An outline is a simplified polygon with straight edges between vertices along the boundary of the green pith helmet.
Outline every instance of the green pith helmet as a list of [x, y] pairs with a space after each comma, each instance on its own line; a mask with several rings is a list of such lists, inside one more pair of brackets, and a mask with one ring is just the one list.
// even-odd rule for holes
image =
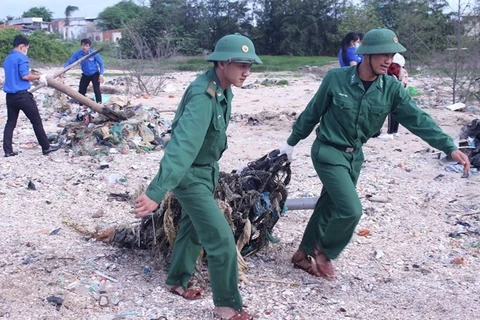
[[263, 63], [260, 58], [256, 55], [255, 51], [255, 47], [250, 39], [237, 33], [228, 35], [221, 38], [217, 43], [215, 47], [214, 52], [207, 57], [207, 61], [224, 61], [229, 62], [248, 63], [252, 64], [254, 63], [259, 64]]
[[375, 54], [398, 53], [405, 52], [406, 48], [398, 42], [398, 38], [394, 32], [388, 29], [382, 28], [378, 28], [369, 31], [365, 34], [362, 43], [359, 47], [355, 52], [355, 54]]

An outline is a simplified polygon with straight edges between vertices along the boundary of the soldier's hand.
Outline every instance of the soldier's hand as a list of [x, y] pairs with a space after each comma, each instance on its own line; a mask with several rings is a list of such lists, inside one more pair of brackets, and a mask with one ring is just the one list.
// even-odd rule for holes
[[156, 202], [152, 200], [144, 193], [135, 199], [135, 201], [134, 216], [137, 218], [141, 218], [151, 213], [158, 208], [159, 204]]
[[99, 78], [99, 83], [103, 83], [104, 82], [104, 78], [103, 75], [100, 75]]
[[466, 154], [459, 150], [456, 150], [452, 152], [450, 156], [451, 158], [464, 166], [464, 174], [468, 174], [471, 166], [468, 156]]
[[279, 155], [287, 154], [288, 162], [290, 162], [294, 159], [293, 158], [294, 147], [289, 145], [286, 141], [279, 150], [280, 151]]

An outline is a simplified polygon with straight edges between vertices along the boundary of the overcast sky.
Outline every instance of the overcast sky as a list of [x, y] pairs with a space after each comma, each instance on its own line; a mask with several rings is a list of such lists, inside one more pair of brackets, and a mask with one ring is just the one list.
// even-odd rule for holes
[[33, 7], [39, 7], [43, 6], [53, 12], [53, 18], [64, 18], [65, 16], [64, 12], [67, 6], [76, 6], [80, 9], [73, 12], [71, 17], [95, 17], [107, 7], [111, 6], [121, 1], [122, 0], [46, 0], [0, 0], [0, 20], [2, 20], [8, 16], [12, 16], [16, 18], [21, 16], [24, 12]]
[[[8, 16], [12, 16], [16, 18], [21, 16], [24, 12], [33, 7], [38, 7], [43, 6], [53, 12], [53, 18], [65, 18], [64, 11], [68, 5], [77, 6], [80, 10], [73, 12], [72, 17], [95, 17], [108, 6], [112, 6], [122, 0], [0, 0], [0, 20], [2, 20]], [[459, 1], [461, 3], [462, 7], [467, 4], [473, 4], [474, 0], [450, 0], [448, 1], [453, 11], [457, 10]], [[359, 3], [361, 0], [354, 0], [355, 3]]]

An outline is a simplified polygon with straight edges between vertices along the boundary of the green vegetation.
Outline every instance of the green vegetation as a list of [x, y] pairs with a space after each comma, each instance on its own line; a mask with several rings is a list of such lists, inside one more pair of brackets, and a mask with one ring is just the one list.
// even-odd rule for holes
[[[144, 1], [122, 0], [114, 5], [106, 8], [99, 14], [98, 29], [122, 29], [122, 38], [116, 44], [96, 43], [94, 47], [104, 46], [102, 57], [109, 69], [134, 70], [136, 74], [156, 74], [169, 70], [204, 70], [210, 65], [202, 58], [213, 50], [218, 39], [227, 34], [240, 33], [248, 36], [254, 42], [257, 53], [261, 55], [265, 63], [251, 68], [255, 72], [295, 71], [304, 66], [321, 66], [336, 60], [342, 38], [349, 32], [365, 33], [373, 28], [384, 27], [394, 30], [399, 40], [407, 49], [407, 68], [414, 76], [416, 68], [421, 72], [436, 70], [438, 74], [452, 79], [453, 101], [467, 97], [480, 72], [480, 67], [474, 63], [479, 57], [478, 17], [480, 10], [480, 1], [460, 3], [454, 8], [450, 7], [447, 1], [431, 0], [406, 1], [392, 0], [335, 1], [269, 0], [256, 1], [248, 0], [233, 1], [227, 0], [156, 0]], [[64, 63], [64, 49], [58, 50], [61, 44], [55, 46], [39, 41], [29, 54], [34, 61]], [[48, 20], [51, 12], [46, 7], [33, 7], [23, 15], [38, 15]], [[11, 45], [0, 34], [0, 58], [9, 52]], [[65, 10], [65, 26], [68, 32], [69, 21], [72, 13], [79, 9], [75, 6], [67, 6]], [[76, 40], [74, 45], [69, 43], [64, 47], [70, 54], [80, 47]], [[139, 60], [144, 61], [143, 65], [133, 63]], [[7, 15], [6, 20], [14, 18]]]
[[335, 57], [320, 56], [316, 57], [308, 56], [260, 56], [263, 63], [262, 65], [254, 65], [252, 69], [254, 71], [295, 71], [305, 66], [322, 66], [330, 64], [332, 61], [336, 61]]
[[43, 6], [39, 6], [41, 7], [33, 7], [26, 11], [22, 14], [22, 17], [40, 17], [45, 21], [49, 22], [52, 21], [52, 17], [53, 13], [52, 11]]
[[[166, 71], [199, 71], [206, 70], [214, 64], [205, 60], [205, 57], [195, 57], [177, 56], [159, 60], [160, 61], [120, 60], [107, 56], [101, 55], [106, 64], [108, 69], [138, 69], [138, 64], [142, 65], [144, 70], [150, 70], [159, 73]], [[329, 64], [333, 61], [336, 61], [336, 58], [323, 56], [317, 57], [302, 57], [280, 56], [259, 56], [264, 63], [260, 65], [252, 65], [252, 72], [266, 72], [270, 71], [274, 72], [283, 71], [296, 71], [306, 66], [323, 66]]]
[[[260, 57], [264, 64], [256, 65], [256, 64], [252, 66], [252, 72], [277, 71], [295, 71], [305, 66], [323, 66], [328, 64], [335, 60], [335, 58], [322, 56], [320, 57], [303, 57], [281, 56], [260, 56]], [[167, 69], [182, 71], [197, 71], [205, 69], [212, 65], [210, 62], [206, 61], [204, 57], [174, 57], [163, 60], [164, 67]]]
[[[48, 63], [63, 63], [68, 59], [70, 54], [66, 46], [57, 40], [54, 35], [48, 35], [42, 32], [35, 32], [32, 34], [27, 36], [30, 42], [30, 47], [28, 53], [29, 57], [39, 62]], [[18, 31], [11, 29], [0, 29], [0, 61], [3, 61], [13, 48], [13, 38], [20, 33]]]
[[[106, 65], [106, 69], [114, 69], [125, 70], [138, 69], [141, 65], [143, 70], [149, 70], [153, 74], [159, 74], [166, 71], [200, 71], [208, 69], [213, 64], [205, 60], [206, 56], [199, 56], [191, 57], [178, 55], [162, 59], [149, 61], [130, 59], [118, 59], [118, 47], [108, 41], [103, 43], [94, 43], [93, 49], [104, 48], [101, 55]], [[59, 42], [54, 35], [49, 35], [41, 32], [37, 32], [26, 36], [30, 41], [29, 57], [33, 60], [38, 62], [55, 64], [62, 66], [75, 51], [80, 49], [80, 45], [79, 41]], [[253, 65], [252, 72], [277, 71], [294, 71], [306, 66], [322, 66], [331, 63], [336, 58], [323, 56], [315, 57], [271, 56], [259, 56], [265, 64], [259, 65]], [[0, 32], [0, 61], [3, 61], [12, 49], [13, 38], [20, 33], [12, 29], [2, 29]]]

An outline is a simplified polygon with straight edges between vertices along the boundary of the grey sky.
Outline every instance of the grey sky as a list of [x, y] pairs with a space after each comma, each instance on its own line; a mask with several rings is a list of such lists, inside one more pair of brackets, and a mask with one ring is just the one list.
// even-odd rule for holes
[[0, 20], [3, 20], [6, 16], [20, 17], [24, 12], [33, 7], [39, 7], [43, 6], [53, 12], [53, 18], [63, 18], [65, 17], [64, 13], [67, 6], [76, 6], [80, 9], [73, 12], [72, 17], [95, 17], [108, 6], [112, 6], [122, 0], [0, 0]]
[[[77, 6], [80, 10], [73, 12], [73, 17], [95, 17], [108, 6], [112, 6], [122, 0], [0, 0], [0, 20], [2, 20], [7, 16], [20, 17], [24, 12], [33, 7], [39, 6], [37, 7], [43, 6], [52, 11], [53, 13], [53, 18], [63, 18], [65, 9], [68, 5]], [[463, 7], [468, 4], [472, 5], [475, 2], [472, 0], [447, 0], [453, 12], [458, 9], [458, 2]], [[359, 3], [361, 0], [354, 0], [354, 3]]]

